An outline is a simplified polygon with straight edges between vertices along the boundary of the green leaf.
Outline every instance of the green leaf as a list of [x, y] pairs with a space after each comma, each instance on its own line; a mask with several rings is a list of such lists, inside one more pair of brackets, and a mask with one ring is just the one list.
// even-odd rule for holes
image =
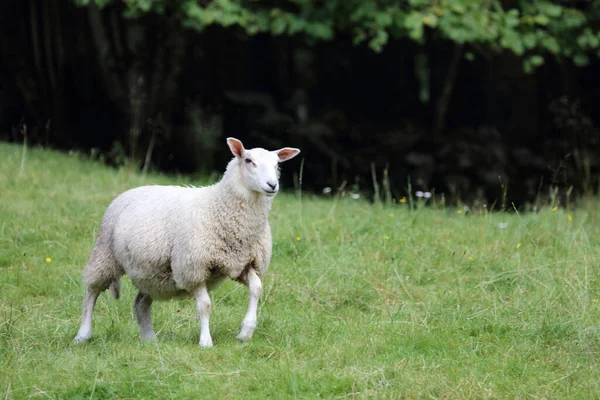
[[369, 45], [375, 52], [381, 52], [385, 44], [387, 43], [388, 39], [388, 34], [387, 32], [383, 30], [379, 30], [374, 38], [370, 40]]
[[576, 66], [582, 67], [585, 66], [589, 64], [589, 59], [587, 55], [579, 53], [574, 56], [573, 60]]
[[386, 27], [392, 24], [392, 17], [389, 13], [385, 12], [379, 12], [375, 14], [375, 21], [379, 27]]
[[455, 2], [451, 2], [451, 7], [450, 5], [451, 10], [458, 14], [463, 14], [467, 11], [466, 10], [465, 6], [459, 3]]
[[433, 14], [428, 14], [430, 15], [426, 15], [423, 19], [423, 24], [431, 27], [434, 28], [437, 26], [438, 22], [438, 18], [437, 16]]
[[513, 9], [515, 8], [511, 9], [507, 12], [507, 15], [513, 18], [519, 18], [520, 14], [520, 11], [517, 9]]
[[307, 24], [306, 28], [306, 32], [309, 33], [312, 37], [317, 38], [323, 40], [330, 40], [333, 36], [333, 32], [330, 25], [320, 22], [315, 22], [313, 23]]
[[550, 21], [550, 20], [546, 15], [540, 14], [542, 15], [538, 15], [534, 16], [534, 21], [538, 24], [544, 26], [548, 25]]
[[364, 30], [360, 29], [356, 29], [358, 30], [355, 30], [353, 38], [353, 43], [355, 46], [361, 43], [365, 40], [366, 40], [367, 36]]
[[285, 30], [287, 25], [284, 19], [280, 17], [272, 21], [271, 26], [271, 30], [273, 34], [273, 35], [277, 36], [282, 34]]
[[512, 9], [511, 8], [504, 16], [504, 25], [508, 28], [514, 28], [518, 26], [520, 22], [518, 10]]
[[246, 33], [250, 35], [251, 36], [256, 35], [260, 30], [259, 26], [256, 24], [252, 23], [246, 25]]
[[588, 28], [577, 38], [577, 43], [580, 47], [585, 48], [597, 48], [600, 43], [600, 41], [596, 35]]
[[[523, 0], [508, 2], [497, 0], [482, 1], [478, 0], [328, 0], [293, 0], [294, 7], [283, 1], [212, 0], [201, 3], [197, 0], [69, 0], [78, 6], [82, 7], [124, 4], [123, 15], [128, 18], [139, 18], [151, 13], [178, 18], [183, 26], [199, 31], [212, 24], [228, 27], [240, 26], [248, 35], [264, 32], [271, 35], [300, 35], [305, 41], [313, 43], [332, 40], [334, 33], [340, 32], [342, 37], [350, 36], [355, 45], [366, 42], [373, 51], [380, 53], [390, 39], [409, 39], [420, 44], [424, 41], [425, 27], [435, 31], [432, 40], [442, 38], [451, 42], [476, 46], [482, 52], [504, 49], [518, 55], [527, 55], [522, 62], [525, 69], [532, 71], [551, 57], [572, 59], [574, 65], [585, 66], [600, 47], [600, 0], [573, 1]], [[465, 59], [474, 60], [472, 53], [465, 53]]]
[[545, 36], [541, 41], [542, 46], [545, 48], [549, 51], [554, 54], [558, 54], [560, 51], [560, 46], [558, 42], [555, 37], [549, 36]]
[[409, 32], [409, 37], [417, 41], [421, 41], [423, 36], [423, 15], [418, 12], [411, 12], [405, 19], [405, 25]]
[[529, 74], [533, 72], [540, 66], [544, 64], [544, 59], [542, 56], [538, 55], [534, 55], [525, 59], [523, 66], [526, 73]]
[[523, 44], [518, 34], [514, 31], [506, 31], [503, 37], [501, 38], [500, 43], [502, 47], [512, 50], [515, 54], [520, 55], [524, 53], [524, 49]]
[[540, 66], [544, 64], [544, 58], [540, 55], [534, 55], [530, 57], [529, 56], [529, 60], [532, 65], [536, 67]]
[[571, 9], [567, 12], [565, 12], [561, 20], [562, 24], [564, 24], [564, 27], [570, 29], [579, 27], [583, 25], [586, 21], [585, 15], [578, 10]]
[[526, 49], [532, 49], [536, 46], [537, 42], [536, 34], [532, 33], [527, 33], [523, 35], [523, 44]]
[[303, 31], [304, 31], [306, 25], [305, 20], [298, 18], [292, 18], [290, 23], [289, 24], [288, 29], [288, 33], [292, 35], [299, 33]]
[[547, 3], [548, 4], [544, 4], [543, 9], [544, 13], [550, 17], [554, 18], [559, 17], [562, 13], [562, 8], [560, 5], [556, 5]]

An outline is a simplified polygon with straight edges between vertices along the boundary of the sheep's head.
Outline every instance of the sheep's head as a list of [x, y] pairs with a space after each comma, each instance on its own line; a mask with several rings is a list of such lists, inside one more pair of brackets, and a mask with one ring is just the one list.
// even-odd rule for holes
[[239, 165], [243, 184], [250, 190], [268, 196], [273, 196], [279, 191], [279, 163], [291, 159], [301, 152], [299, 149], [286, 147], [278, 150], [270, 151], [261, 148], [245, 149], [241, 141], [230, 137], [227, 142]]

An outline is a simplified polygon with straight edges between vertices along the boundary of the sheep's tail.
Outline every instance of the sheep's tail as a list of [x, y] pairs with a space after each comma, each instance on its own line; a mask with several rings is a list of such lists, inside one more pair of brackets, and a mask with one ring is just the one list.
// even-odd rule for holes
[[115, 300], [118, 300], [120, 296], [120, 279], [115, 279], [117, 280], [113, 280], [110, 285], [109, 288], [110, 293]]

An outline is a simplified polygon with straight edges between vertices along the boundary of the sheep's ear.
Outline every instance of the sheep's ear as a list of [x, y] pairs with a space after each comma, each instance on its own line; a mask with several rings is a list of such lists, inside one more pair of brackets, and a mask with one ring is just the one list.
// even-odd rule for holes
[[300, 153], [300, 150], [296, 148], [291, 148], [287, 147], [274, 151], [278, 155], [280, 163], [281, 162], [286, 161], [291, 159]]
[[243, 145], [241, 141], [232, 137], [228, 137], [230, 138], [227, 138], [227, 143], [230, 149], [234, 156], [239, 157], [237, 158], [241, 157], [245, 150]]

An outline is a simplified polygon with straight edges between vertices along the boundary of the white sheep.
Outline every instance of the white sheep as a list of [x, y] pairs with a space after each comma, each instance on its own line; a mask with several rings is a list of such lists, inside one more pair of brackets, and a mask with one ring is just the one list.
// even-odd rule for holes
[[139, 291], [134, 302], [134, 312], [142, 340], [154, 340], [155, 336], [150, 311], [153, 300], [164, 300], [190, 294], [195, 298], [200, 321], [200, 347], [212, 347], [209, 325], [211, 302], [208, 292], [228, 277], [247, 285], [249, 289], [249, 304], [238, 339], [244, 341], [250, 339], [256, 326], [258, 300], [262, 291], [261, 278], [267, 269], [271, 258], [272, 240], [268, 218], [273, 199], [279, 188], [279, 163], [295, 157], [301, 150], [287, 147], [274, 151], [257, 148], [246, 150], [241, 141], [228, 137], [227, 142], [235, 157], [230, 161], [221, 180], [214, 185], [198, 188], [167, 186], [144, 186], [126, 191], [113, 200], [105, 212], [97, 240], [83, 273], [83, 281], [86, 287], [82, 310], [82, 322], [74, 343], [88, 341], [92, 335], [92, 316], [94, 305], [100, 293], [110, 287], [113, 297], [118, 298], [120, 278], [126, 273]]

